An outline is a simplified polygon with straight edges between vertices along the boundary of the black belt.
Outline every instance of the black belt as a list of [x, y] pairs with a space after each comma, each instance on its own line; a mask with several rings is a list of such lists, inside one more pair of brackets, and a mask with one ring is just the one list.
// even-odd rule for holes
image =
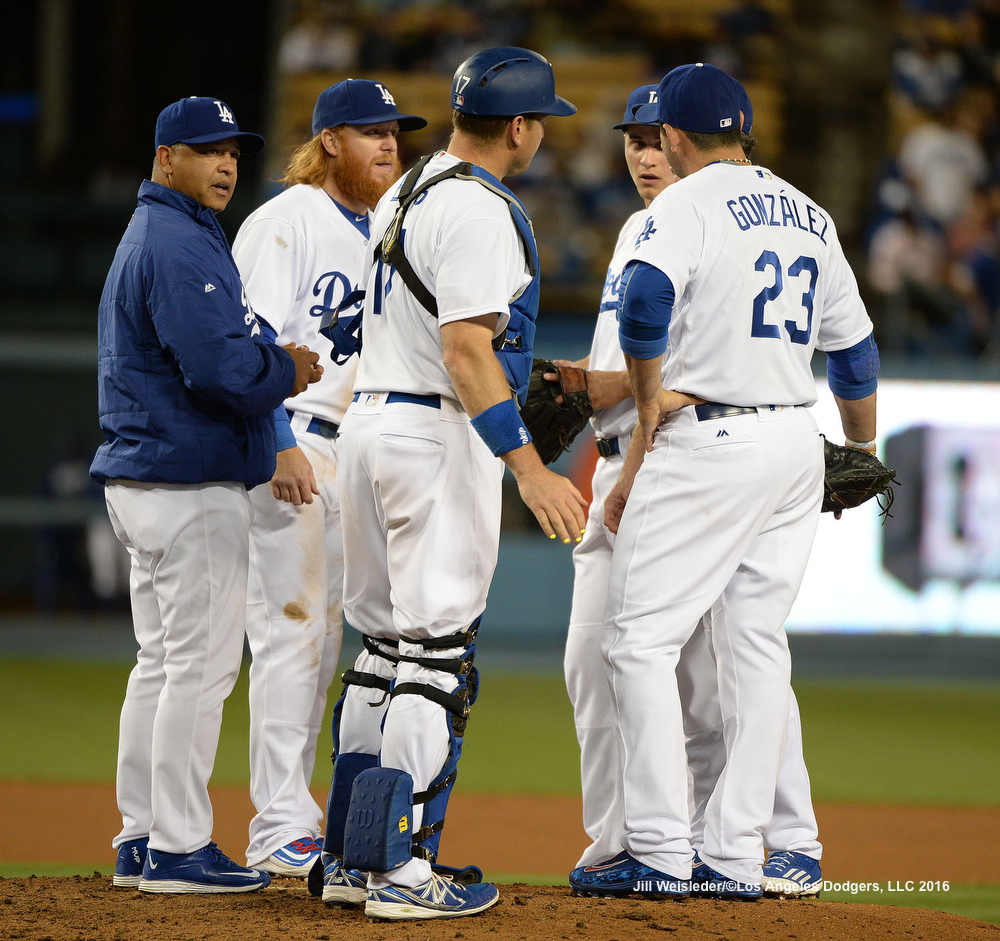
[[757, 412], [757, 407], [743, 407], [714, 403], [703, 403], [695, 406], [695, 412], [699, 421], [703, 421], [717, 419], [733, 417]]
[[600, 456], [604, 458], [608, 458], [621, 454], [621, 452], [618, 438], [609, 438], [598, 436], [595, 439], [595, 443]]
[[[307, 432], [319, 435], [329, 439], [335, 439], [339, 431], [339, 426], [337, 423], [313, 416], [306, 428]], [[290, 419], [295, 413], [294, 411], [286, 409]]]
[[[440, 408], [441, 396], [437, 394], [427, 395], [419, 395], [401, 392], [389, 392], [386, 398], [386, 402], [391, 403], [404, 403], [415, 404], [435, 408]], [[354, 394], [353, 401], [357, 403], [363, 393], [358, 392]]]

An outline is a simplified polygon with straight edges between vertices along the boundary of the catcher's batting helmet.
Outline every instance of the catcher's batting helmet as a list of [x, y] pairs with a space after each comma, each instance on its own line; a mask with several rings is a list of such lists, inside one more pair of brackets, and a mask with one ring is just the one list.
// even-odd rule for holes
[[474, 54], [458, 67], [453, 80], [451, 92], [451, 105], [454, 110], [467, 114], [489, 116], [509, 116], [533, 113], [567, 116], [577, 112], [576, 106], [556, 94], [553, 70], [548, 61], [533, 51], [519, 47], [504, 46], [486, 49]]

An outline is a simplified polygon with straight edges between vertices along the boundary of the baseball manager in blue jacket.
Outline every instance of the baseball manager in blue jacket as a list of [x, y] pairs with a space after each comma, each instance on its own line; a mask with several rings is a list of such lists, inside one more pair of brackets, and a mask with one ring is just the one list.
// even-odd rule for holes
[[214, 764], [224, 703], [239, 673], [243, 648], [251, 508], [248, 489], [269, 480], [275, 469], [274, 409], [322, 375], [317, 354], [304, 347], [281, 348], [265, 341], [246, 297], [226, 238], [216, 218], [233, 196], [239, 155], [261, 150], [263, 138], [240, 130], [232, 111], [219, 99], [189, 97], [162, 110], [155, 131], [156, 156], [150, 181], [141, 183], [137, 207], [118, 248], [103, 290], [99, 311], [99, 411], [105, 439], [92, 464], [91, 475], [104, 483], [110, 520], [131, 558], [131, 601], [138, 652], [121, 713], [116, 792], [124, 826], [112, 844], [119, 850], [113, 884], [148, 892], [193, 893], [247, 892], [268, 885], [268, 873], [238, 866], [212, 843], [213, 816], [207, 786]]

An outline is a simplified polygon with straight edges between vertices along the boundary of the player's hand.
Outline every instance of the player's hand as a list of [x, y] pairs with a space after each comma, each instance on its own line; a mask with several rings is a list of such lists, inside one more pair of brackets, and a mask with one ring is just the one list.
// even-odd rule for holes
[[313, 495], [319, 494], [312, 466], [304, 453], [298, 446], [276, 452], [276, 470], [270, 482], [271, 490], [275, 499], [290, 503], [296, 506], [313, 503]]
[[631, 481], [625, 481], [620, 477], [606, 497], [604, 505], [604, 524], [610, 532], [617, 534], [631, 487]]
[[670, 390], [660, 389], [658, 400], [649, 403], [638, 407], [638, 420], [639, 426], [642, 430], [645, 451], [650, 452], [653, 448], [653, 443], [657, 429], [670, 412], [691, 405], [704, 403], [704, 399], [691, 395]]
[[306, 389], [309, 384], [319, 381], [324, 371], [323, 365], [319, 365], [319, 354], [311, 350], [306, 346], [289, 343], [283, 347], [292, 357], [295, 364], [296, 373], [294, 386], [290, 396], [297, 395]]
[[551, 538], [556, 538], [567, 544], [580, 541], [586, 525], [586, 501], [571, 481], [547, 468], [539, 462], [532, 471], [516, 476], [521, 498], [534, 514], [544, 532]]

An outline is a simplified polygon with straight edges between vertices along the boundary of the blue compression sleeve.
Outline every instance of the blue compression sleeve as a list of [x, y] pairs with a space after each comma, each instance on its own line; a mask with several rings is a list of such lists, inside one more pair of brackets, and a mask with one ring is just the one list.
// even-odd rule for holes
[[667, 337], [675, 294], [674, 287], [669, 277], [657, 268], [644, 262], [631, 261], [626, 266], [622, 274], [623, 287], [618, 307], [619, 339], [623, 352], [638, 359], [651, 359], [662, 355], [667, 347]]
[[872, 334], [848, 349], [827, 352], [827, 371], [829, 388], [837, 396], [843, 399], [854, 400], [864, 398], [876, 391], [879, 368], [879, 353]]

